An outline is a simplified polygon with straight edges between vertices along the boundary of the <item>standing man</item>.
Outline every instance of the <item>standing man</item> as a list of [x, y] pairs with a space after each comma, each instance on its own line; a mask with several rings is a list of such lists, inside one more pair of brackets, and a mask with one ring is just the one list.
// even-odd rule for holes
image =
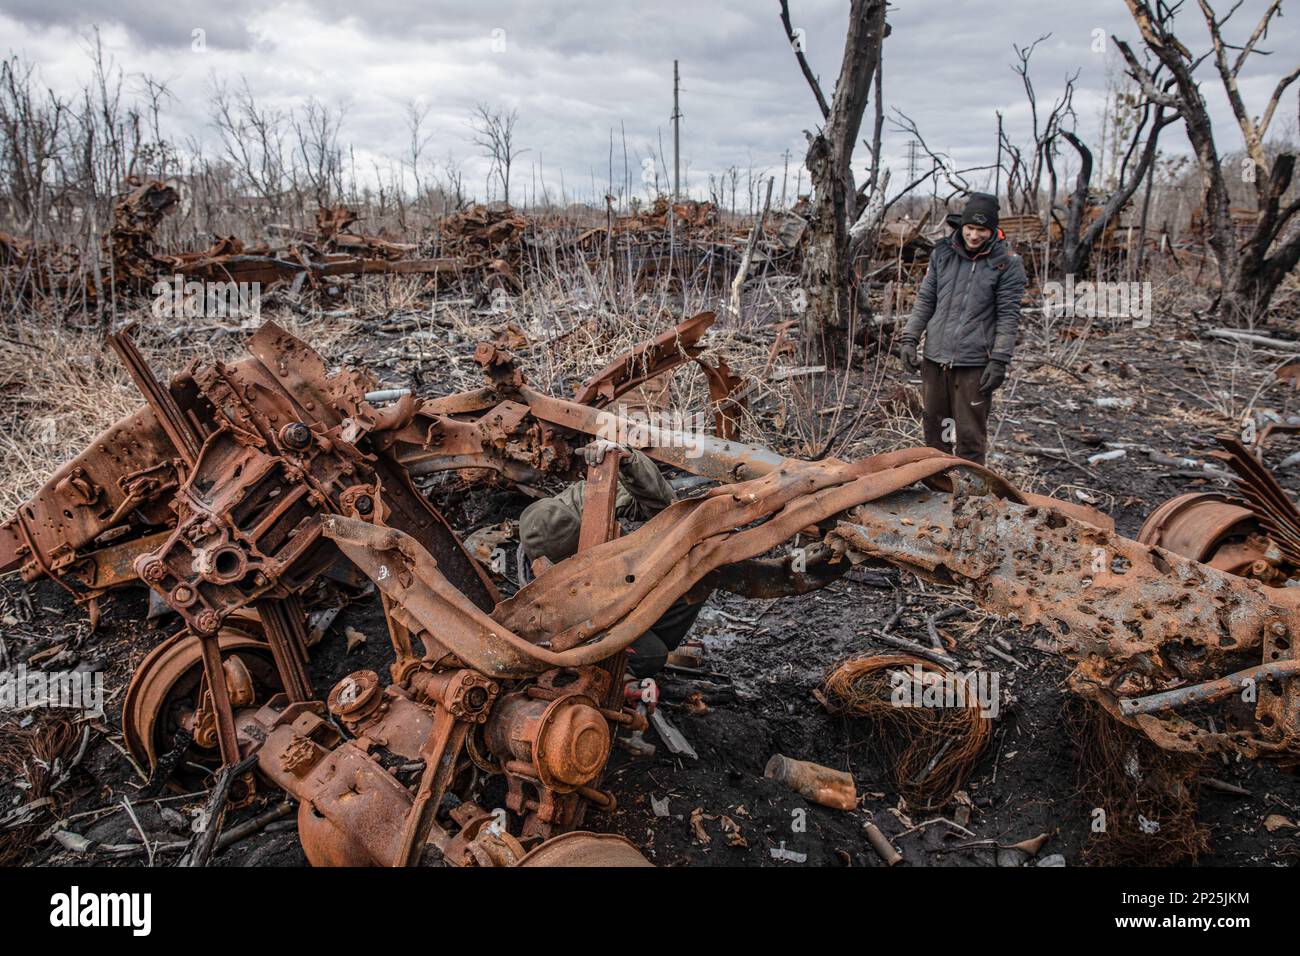
[[[912, 313], [901, 337], [903, 360], [912, 371], [922, 370], [925, 442], [928, 446], [947, 452], [955, 442], [955, 455], [983, 465], [986, 458], [988, 413], [993, 392], [1004, 382], [1016, 340], [1026, 276], [1021, 258], [1013, 252], [998, 226], [998, 199], [991, 194], [973, 193], [963, 209], [960, 228], [934, 248]], [[918, 344], [925, 333], [923, 359], [918, 359]]]

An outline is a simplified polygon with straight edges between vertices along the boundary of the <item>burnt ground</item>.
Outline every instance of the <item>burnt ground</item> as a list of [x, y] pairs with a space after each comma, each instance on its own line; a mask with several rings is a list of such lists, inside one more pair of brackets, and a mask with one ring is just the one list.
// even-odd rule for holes
[[[691, 635], [703, 642], [707, 685], [673, 674], [662, 681], [667, 698], [703, 687], [709, 710], [698, 715], [671, 701], [661, 706], [698, 752], [698, 760], [672, 756], [661, 744], [652, 758], [636, 758], [616, 748], [607, 782], [619, 802], [612, 819], [590, 816], [591, 827], [623, 832], [657, 865], [882, 866], [864, 838], [862, 824], [872, 819], [913, 865], [993, 865], [994, 849], [957, 847], [972, 840], [941, 821], [902, 835], [936, 816], [953, 819], [953, 805], [933, 812], [910, 807], [897, 794], [881, 751], [862, 720], [829, 715], [813, 694], [834, 664], [854, 655], [892, 651], [869, 636], [895, 611], [895, 587], [914, 599], [894, 633], [926, 643], [924, 616], [962, 597], [896, 574], [865, 582], [843, 579], [814, 594], [761, 603], [715, 593]], [[1185, 491], [1224, 487], [1183, 467], [1157, 463], [1144, 452], [1202, 458], [1266, 375], [1272, 356], [1254, 355], [1231, 395], [1217, 395], [1235, 349], [1210, 342], [1094, 332], [1083, 350], [1056, 366], [1022, 345], [1015, 381], [998, 395], [1000, 453], [989, 463], [1028, 489], [1087, 500], [1114, 516], [1120, 533], [1133, 535], [1157, 504]], [[1076, 745], [1067, 729], [1066, 663], [1040, 646], [1038, 631], [974, 612], [942, 625], [965, 665], [981, 660], [1001, 670], [1003, 699], [991, 741], [966, 783], [974, 837], [1007, 844], [1047, 833], [1041, 858], [1060, 853], [1068, 866], [1087, 862], [1092, 808], [1076, 784]], [[121, 593], [106, 605], [100, 632], [90, 636], [80, 614], [49, 581], [27, 586], [12, 577], [0, 581], [0, 598], [11, 621], [2, 631], [12, 664], [37, 656], [45, 667], [105, 668], [106, 709], [83, 759], [57, 793], [61, 818], [112, 805], [135, 793], [140, 780], [109, 737], [120, 743], [119, 710], [129, 674], [151, 646], [171, 631], [144, 622], [145, 602], [140, 592]], [[1284, 865], [1296, 862], [1296, 828], [1263, 826], [1270, 814], [1300, 821], [1300, 778], [1269, 764], [1216, 759], [1201, 773], [1246, 788], [1247, 796], [1202, 789], [1197, 817], [1210, 837], [1201, 864]], [[385, 672], [388, 640], [373, 596], [346, 607], [316, 651], [310, 668], [318, 691], [360, 666]], [[852, 772], [857, 784], [860, 808], [849, 813], [812, 804], [762, 776], [768, 757], [777, 752]], [[303, 865], [290, 817], [218, 854], [215, 865]], [[39, 835], [56, 819], [47, 810], [28, 826], [7, 835], [9, 861], [31, 863], [144, 862], [143, 856], [78, 855]], [[528, 499], [500, 490], [468, 500], [453, 494], [441, 500], [455, 526], [464, 533], [518, 511]], [[164, 802], [141, 802], [136, 808], [141, 825], [155, 841], [184, 841], [187, 816], [204, 798], [171, 796]], [[65, 826], [101, 844], [129, 844], [140, 839], [125, 813], [73, 818]], [[994, 662], [983, 651], [994, 633], [1010, 642], [1023, 670]], [[19, 778], [0, 780], [0, 818], [26, 800]], [[1283, 386], [1268, 386], [1255, 404], [1284, 411], [1291, 398]], [[1087, 466], [1086, 456], [1106, 449], [1099, 441], [1126, 444], [1125, 458]], [[1268, 460], [1275, 463], [1300, 446], [1284, 436], [1269, 443]], [[367, 642], [349, 653], [345, 650], [345, 627], [364, 632]], [[1065, 449], [1064, 455], [1031, 455], [1009, 444]], [[1132, 407], [1102, 408], [1092, 402], [1097, 397], [1132, 399]], [[771, 850], [780, 847], [807, 856], [804, 863], [774, 859]], [[1282, 471], [1279, 479], [1294, 494], [1300, 487], [1294, 473]], [[265, 808], [261, 804], [230, 816], [227, 827]], [[723, 830], [728, 819], [739, 827], [739, 840]]]

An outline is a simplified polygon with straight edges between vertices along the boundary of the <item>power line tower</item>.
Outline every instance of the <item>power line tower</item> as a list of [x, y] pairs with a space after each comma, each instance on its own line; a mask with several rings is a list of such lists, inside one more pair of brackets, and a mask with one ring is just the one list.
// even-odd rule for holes
[[673, 126], [674, 148], [674, 166], [673, 199], [680, 199], [680, 124], [681, 114], [679, 106], [679, 82], [678, 61], [674, 59], [673, 94], [673, 110], [671, 118]]

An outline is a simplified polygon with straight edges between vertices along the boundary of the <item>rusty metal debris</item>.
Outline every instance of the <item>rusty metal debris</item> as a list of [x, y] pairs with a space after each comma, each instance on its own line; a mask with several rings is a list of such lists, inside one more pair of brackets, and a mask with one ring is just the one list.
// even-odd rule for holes
[[1190, 493], [1165, 502], [1150, 515], [1140, 531], [1138, 541], [1156, 545], [1224, 571], [1254, 579], [1277, 588], [1300, 575], [1300, 513], [1269, 471], [1236, 437], [1223, 436], [1218, 439], [1225, 450], [1211, 454], [1229, 464], [1237, 493], [1236, 497], [1215, 493]]
[[[170, 251], [159, 247], [157, 233], [166, 216], [182, 206], [182, 195], [172, 183], [131, 177], [114, 201], [112, 226], [93, 255], [51, 243], [38, 243], [0, 232], [0, 277], [23, 297], [56, 295], [92, 307], [105, 295], [146, 294], [159, 280], [277, 284], [337, 297], [342, 277], [384, 274], [424, 276], [430, 285], [458, 288], [485, 298], [495, 291], [521, 292], [526, 273], [562, 260], [581, 260], [589, 267], [629, 275], [640, 286], [663, 275], [716, 287], [731, 281], [746, 242], [746, 229], [722, 223], [713, 203], [656, 201], [651, 209], [616, 218], [610, 215], [605, 225], [583, 230], [570, 222], [572, 237], [559, 242], [544, 238], [566, 224], [521, 213], [504, 204], [474, 204], [445, 215], [429, 234], [408, 242], [360, 231], [357, 211], [341, 206], [317, 210], [314, 230], [275, 223], [267, 227], [270, 242], [222, 235], [204, 250]], [[797, 273], [803, 218], [793, 213], [767, 224], [755, 254], [767, 271]]]
[[[385, 407], [366, 401], [376, 381], [362, 368], [330, 372], [310, 346], [269, 322], [250, 338], [247, 357], [231, 364], [194, 362], [164, 385], [122, 331], [112, 339], [146, 402], [66, 464], [0, 528], [0, 570], [53, 578], [91, 609], [108, 589], [143, 583], [181, 619], [184, 629], [152, 651], [133, 678], [124, 706], [125, 738], [135, 758], [152, 767], [182, 736], [192, 761], [233, 767], [254, 754], [258, 773], [235, 782], [232, 799], [243, 800], [258, 786], [279, 787], [299, 802], [298, 829], [307, 857], [317, 865], [415, 865], [432, 854], [453, 865], [527, 865], [561, 861], [644, 862], [628, 843], [586, 833], [615, 802], [601, 782], [614, 739], [646, 729], [646, 719], [623, 698], [623, 653], [674, 601], [701, 601], [715, 586], [768, 597], [820, 588], [860, 561], [885, 562], [964, 587], [983, 607], [1047, 625], [1075, 667], [1071, 686], [1164, 748], [1231, 751], [1293, 762], [1300, 756], [1294, 660], [1300, 596], [1119, 534], [1107, 518], [1089, 508], [1021, 492], [987, 469], [928, 449], [908, 449], [857, 461], [798, 461], [722, 436], [643, 432], [644, 452], [661, 462], [722, 482], [702, 495], [672, 504], [636, 531], [619, 536], [612, 515], [615, 456], [592, 468], [579, 552], [546, 569], [507, 601], [411, 478], [439, 471], [473, 469], [515, 482], [584, 475], [575, 449], [589, 440], [619, 398], [647, 378], [701, 357], [699, 339], [711, 316], [698, 316], [615, 361], [570, 400], [532, 390], [504, 346], [485, 342], [476, 355], [487, 382], [478, 390], [427, 400], [405, 394]], [[387, 675], [361, 669], [328, 689], [311, 685], [306, 599], [316, 581], [360, 570], [380, 593], [393, 654]], [[1171, 709], [1133, 713], [1123, 702], [1261, 667], [1256, 703], [1230, 702], [1217, 731]], [[474, 801], [474, 782], [484, 775], [504, 778], [509, 824]], [[815, 525], [825, 538], [798, 567], [772, 552]]]
[[851, 774], [814, 763], [795, 759], [778, 753], [772, 756], [765, 767], [764, 776], [785, 786], [814, 802], [841, 810], [852, 810], [857, 808], [857, 794], [855, 782]]
[[157, 181], [143, 181], [133, 178], [126, 181], [130, 190], [116, 200], [113, 212], [113, 225], [107, 238], [107, 253], [114, 266], [114, 281], [121, 281], [130, 289], [153, 283], [161, 263], [155, 256], [154, 234], [164, 217], [180, 204], [180, 196], [174, 188]]
[[860, 506], [832, 533], [851, 557], [883, 556], [924, 576], [959, 583], [986, 609], [1015, 616], [1023, 623], [1043, 623], [1055, 634], [1059, 650], [1076, 665], [1069, 681], [1073, 690], [1166, 749], [1193, 752], [1236, 752], [1294, 763], [1299, 749], [1294, 680], [1259, 681], [1256, 692], [1227, 706], [1216, 731], [1178, 713], [1126, 714], [1121, 701], [1237, 673], [1246, 666], [1295, 658], [1291, 636], [1300, 622], [1294, 589], [1272, 588], [1150, 545], [1128, 539], [1050, 506], [987, 493], [984, 483], [958, 476], [953, 498], [913, 492], [892, 501], [894, 514], [871, 504]]
[[182, 203], [176, 188], [160, 181], [130, 178], [114, 204], [112, 227], [103, 242], [102, 256], [91, 262], [72, 250], [47, 243], [34, 243], [0, 232], [0, 267], [10, 285], [25, 295], [80, 295], [91, 305], [106, 291], [147, 293], [156, 281], [176, 276], [196, 281], [273, 284], [277, 282], [319, 290], [326, 281], [344, 276], [382, 274], [427, 276], [434, 280], [466, 280], [485, 288], [501, 285], [518, 289], [522, 247], [517, 240], [528, 220], [509, 214], [507, 236], [491, 212], [483, 214], [489, 221], [483, 229], [473, 208], [449, 219], [442, 253], [421, 255], [420, 245], [350, 231], [357, 213], [343, 207], [319, 210], [314, 233], [277, 225], [269, 228], [286, 240], [282, 245], [252, 244], [231, 236], [218, 238], [209, 248], [200, 251], [168, 252], [158, 248], [155, 235], [165, 217]]

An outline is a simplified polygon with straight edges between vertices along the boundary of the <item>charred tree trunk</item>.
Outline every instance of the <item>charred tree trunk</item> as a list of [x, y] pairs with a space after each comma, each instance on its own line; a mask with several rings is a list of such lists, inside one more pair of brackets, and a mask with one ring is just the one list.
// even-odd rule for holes
[[1295, 232], [1270, 254], [1270, 250], [1300, 206], [1300, 200], [1293, 201], [1286, 209], [1281, 206], [1281, 201], [1292, 181], [1296, 159], [1293, 154], [1281, 154], [1273, 161], [1273, 168], [1260, 196], [1259, 215], [1254, 231], [1241, 247], [1233, 282], [1225, 304], [1240, 318], [1252, 319], [1261, 315], [1283, 279], [1300, 264], [1300, 231]]
[[[1162, 106], [1157, 106], [1150, 131], [1137, 164], [1130, 174], [1122, 170], [1119, 185], [1102, 204], [1098, 214], [1085, 228], [1083, 224], [1093, 163], [1091, 151], [1074, 133], [1062, 131], [1063, 135], [1079, 154], [1081, 163], [1067, 223], [1064, 230], [1062, 251], [1064, 271], [1080, 278], [1088, 274], [1092, 254], [1096, 244], [1112, 221], [1116, 220], [1144, 180], [1153, 167], [1157, 156], [1159, 135], [1162, 129], [1177, 119], [1178, 115], [1166, 116]], [[1144, 120], [1135, 131], [1128, 155], [1135, 150], [1146, 125]], [[1124, 167], [1129, 164], [1126, 156]]]
[[830, 357], [840, 353], [850, 334], [851, 305], [848, 290], [850, 280], [846, 228], [848, 197], [852, 195], [837, 167], [831, 145], [822, 134], [811, 137], [805, 163], [809, 170], [814, 191], [800, 280], [806, 306], [802, 319], [803, 339], [819, 354]]
[[825, 121], [822, 130], [807, 134], [809, 143], [806, 159], [814, 191], [800, 280], [805, 307], [802, 319], [804, 341], [815, 353], [830, 359], [849, 353], [854, 307], [850, 293], [849, 227], [856, 213], [856, 197], [850, 163], [868, 100], [872, 81], [880, 64], [881, 44], [886, 33], [884, 0], [853, 0], [840, 73], [831, 103], [827, 104], [802, 52], [790, 20], [788, 4], [783, 0], [781, 18], [806, 78], [813, 90]]
[[[1281, 280], [1300, 261], [1300, 234], [1287, 228], [1300, 209], [1300, 201], [1280, 204], [1294, 174], [1295, 154], [1283, 152], [1270, 162], [1263, 147], [1270, 122], [1286, 89], [1300, 77], [1300, 66], [1278, 80], [1262, 114], [1252, 115], [1244, 103], [1238, 87], [1239, 74], [1280, 9], [1280, 0], [1271, 1], [1244, 45], [1231, 44], [1223, 39], [1222, 29], [1237, 6], [1220, 18], [1206, 0], [1197, 0], [1213, 42], [1214, 60], [1226, 95], [1243, 137], [1254, 177], [1258, 216], [1250, 237], [1240, 245], [1229, 207], [1229, 194], [1206, 103], [1192, 71], [1203, 58], [1194, 58], [1173, 31], [1174, 8], [1158, 2], [1155, 10], [1144, 0], [1125, 0], [1149, 51], [1169, 70], [1175, 84], [1170, 92], [1157, 89], [1148, 71], [1124, 42], [1114, 39], [1131, 71], [1151, 101], [1180, 111], [1203, 178], [1208, 245], [1216, 258], [1221, 283], [1216, 309], [1228, 323], [1253, 325], [1262, 319]], [[1229, 63], [1228, 50], [1238, 51], [1236, 58]]]
[[1082, 278], [1090, 260], [1091, 244], [1085, 245], [1081, 240], [1081, 231], [1088, 204], [1088, 197], [1094, 159], [1089, 148], [1073, 133], [1062, 131], [1062, 135], [1078, 152], [1080, 159], [1080, 167], [1076, 180], [1075, 188], [1070, 198], [1070, 206], [1062, 233], [1062, 263], [1064, 272]]

